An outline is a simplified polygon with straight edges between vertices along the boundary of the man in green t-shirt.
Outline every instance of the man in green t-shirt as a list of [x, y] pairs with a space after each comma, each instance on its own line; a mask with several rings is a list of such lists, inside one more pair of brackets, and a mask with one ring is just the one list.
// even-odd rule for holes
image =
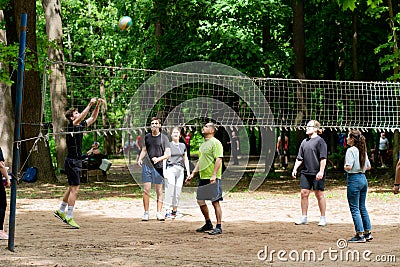
[[[212, 235], [222, 234], [221, 222], [222, 220], [222, 210], [219, 202], [223, 200], [222, 195], [221, 175], [222, 171], [223, 149], [221, 142], [214, 137], [217, 128], [215, 124], [210, 122], [204, 125], [202, 132], [205, 139], [199, 149], [199, 160], [193, 171], [186, 180], [186, 184], [192, 179], [195, 173], [199, 172], [200, 176], [197, 192], [197, 201], [199, 205], [206, 222], [202, 227], [196, 230], [198, 232], [207, 232]], [[215, 229], [210, 219], [208, 206], [206, 204], [205, 200], [211, 200], [215, 211], [217, 222]]]

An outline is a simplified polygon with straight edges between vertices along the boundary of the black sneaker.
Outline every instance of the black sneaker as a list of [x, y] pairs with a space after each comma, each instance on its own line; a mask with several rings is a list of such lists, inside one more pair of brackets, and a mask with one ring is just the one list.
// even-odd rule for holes
[[364, 235], [361, 235], [361, 236], [357, 234], [352, 238], [347, 241], [351, 243], [365, 243], [366, 241], [366, 237], [365, 239]]
[[204, 225], [200, 228], [196, 229], [196, 232], [204, 232], [208, 231], [213, 230], [213, 225], [211, 224], [206, 224]]
[[366, 240], [366, 241], [370, 241], [374, 238], [373, 237], [371, 233], [370, 231], [369, 233], [365, 234], [364, 235], [364, 236]]
[[209, 231], [209, 235], [215, 235], [222, 234], [222, 229], [220, 228], [214, 228], [210, 233]]

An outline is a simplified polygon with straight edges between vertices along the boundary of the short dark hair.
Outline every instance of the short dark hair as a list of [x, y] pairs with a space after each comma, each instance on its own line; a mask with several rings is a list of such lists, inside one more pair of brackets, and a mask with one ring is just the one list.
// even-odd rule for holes
[[77, 111], [77, 108], [72, 108], [70, 109], [65, 112], [65, 116], [68, 121], [72, 121], [71, 118], [72, 117], [74, 112]]
[[152, 117], [150, 122], [156, 120], [160, 123], [158, 124], [162, 124], [161, 121], [162, 120], [158, 117]]

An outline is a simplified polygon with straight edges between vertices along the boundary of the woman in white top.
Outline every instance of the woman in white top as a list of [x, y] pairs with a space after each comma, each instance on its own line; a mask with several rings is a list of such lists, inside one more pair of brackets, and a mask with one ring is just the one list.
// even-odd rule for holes
[[186, 146], [184, 143], [180, 143], [179, 140], [181, 135], [181, 131], [178, 127], [174, 127], [171, 133], [171, 137], [172, 141], [170, 143], [171, 153], [171, 157], [167, 160], [167, 164], [164, 176], [166, 180], [165, 189], [165, 195], [166, 215], [166, 219], [174, 218], [177, 213], [177, 209], [181, 193], [184, 180], [184, 173], [185, 168], [188, 176], [190, 175], [189, 162], [187, 155]]
[[365, 171], [370, 169], [371, 165], [367, 153], [365, 138], [359, 130], [351, 130], [346, 140], [349, 147], [346, 152], [344, 169], [347, 173], [347, 197], [350, 210], [355, 228], [356, 235], [348, 241], [351, 242], [361, 243], [372, 240], [373, 238], [371, 234], [371, 225], [369, 215], [366, 206], [366, 199], [368, 188], [368, 183], [365, 175]]

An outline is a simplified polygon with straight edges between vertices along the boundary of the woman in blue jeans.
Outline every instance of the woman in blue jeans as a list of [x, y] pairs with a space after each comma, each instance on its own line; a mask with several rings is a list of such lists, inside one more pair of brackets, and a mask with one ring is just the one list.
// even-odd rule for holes
[[347, 173], [347, 196], [350, 210], [355, 228], [356, 235], [348, 241], [355, 243], [363, 243], [373, 239], [371, 232], [371, 225], [369, 215], [365, 205], [368, 188], [368, 183], [365, 175], [365, 171], [370, 169], [371, 165], [367, 155], [365, 137], [357, 130], [351, 130], [346, 140], [348, 145], [351, 147], [347, 149], [345, 160], [345, 164], [344, 168]]

